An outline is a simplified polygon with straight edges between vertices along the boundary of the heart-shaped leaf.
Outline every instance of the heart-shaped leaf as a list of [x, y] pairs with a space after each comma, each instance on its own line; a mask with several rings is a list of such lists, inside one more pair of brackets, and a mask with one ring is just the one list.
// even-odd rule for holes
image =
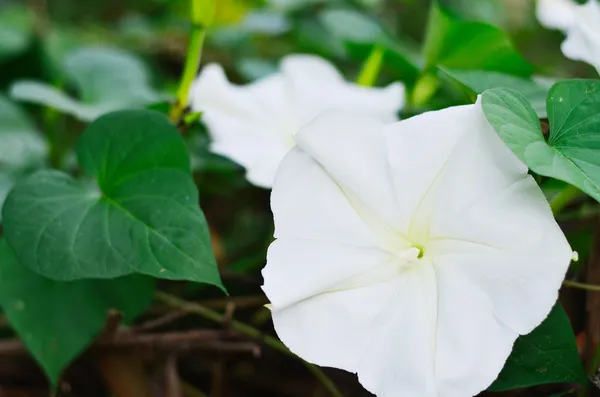
[[544, 384], [557, 383], [582, 383], [587, 382], [587, 376], [582, 366], [572, 328], [569, 319], [560, 304], [557, 304], [543, 323], [530, 333], [517, 339], [512, 352], [498, 378], [488, 390], [493, 391], [502, 391]]
[[538, 174], [567, 182], [577, 187], [600, 202], [600, 80], [569, 80], [556, 83], [549, 91], [547, 101], [547, 111], [550, 124], [550, 135], [547, 143], [544, 138], [537, 116], [525, 98], [516, 91], [508, 89], [494, 89], [485, 92], [482, 97], [482, 105], [487, 118], [504, 141], [512, 150], [530, 169]]
[[52, 107], [85, 121], [90, 121], [108, 112], [128, 108], [140, 108], [151, 103], [159, 101], [162, 97], [150, 85], [150, 78], [146, 66], [134, 55], [123, 51], [110, 48], [90, 47], [76, 50], [69, 53], [64, 60], [63, 70], [69, 82], [74, 84], [80, 96], [80, 100], [76, 100], [57, 88], [42, 82], [32, 81], [18, 81], [11, 86], [11, 98]]
[[157, 112], [146, 110], [117, 111], [103, 116], [90, 125], [80, 138], [77, 147], [77, 158], [86, 175], [95, 180], [77, 181], [62, 172], [44, 171], [34, 174], [18, 183], [8, 197], [3, 210], [5, 236], [22, 263], [42, 275], [57, 280], [70, 280], [82, 278], [112, 278], [136, 272], [168, 279], [184, 279], [207, 283], [222, 287], [212, 251], [207, 223], [198, 204], [198, 193], [190, 171], [190, 161], [184, 141], [165, 116]]
[[42, 277], [20, 264], [13, 251], [4, 240], [0, 240], [0, 279], [2, 283], [0, 290], [0, 304], [8, 321], [16, 331], [25, 345], [43, 368], [52, 384], [56, 385], [62, 372], [98, 335], [103, 330], [109, 309], [119, 310], [123, 315], [126, 323], [130, 322], [148, 306], [152, 300], [154, 283], [151, 278], [137, 275], [110, 280], [81, 280], [69, 282], [58, 282]]

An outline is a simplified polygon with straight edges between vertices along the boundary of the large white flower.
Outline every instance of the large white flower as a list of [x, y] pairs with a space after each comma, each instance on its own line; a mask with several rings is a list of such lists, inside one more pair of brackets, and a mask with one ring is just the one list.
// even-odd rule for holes
[[293, 136], [301, 127], [325, 110], [339, 110], [352, 114], [370, 116], [385, 121], [395, 121], [404, 101], [404, 86], [398, 82], [385, 88], [368, 88], [346, 82], [341, 74], [323, 58], [306, 55], [290, 55], [282, 60], [279, 72], [266, 77], [246, 86], [237, 86], [230, 83], [219, 65], [212, 64], [205, 67], [192, 89], [191, 105], [194, 110], [204, 112], [203, 117], [212, 138], [212, 151], [230, 158], [246, 168], [248, 181], [258, 186], [271, 187], [279, 163], [294, 144]]
[[561, 30], [566, 34], [567, 38], [563, 43], [561, 48], [564, 55], [571, 59], [587, 62], [596, 68], [600, 72], [600, 3], [596, 0], [589, 0], [584, 4], [578, 4], [573, 0], [538, 0], [537, 11], [537, 15], [538, 19], [542, 25], [548, 28]]
[[479, 103], [427, 113], [392, 124], [346, 114], [323, 114], [295, 135], [297, 146], [283, 159], [271, 195], [277, 238], [269, 248], [263, 288], [270, 301], [275, 328], [279, 337], [292, 351], [308, 361], [357, 373], [363, 386], [380, 397], [470, 397], [487, 388], [499, 374], [518, 335], [527, 334], [543, 321], [553, 306], [573, 252], [552, 215], [548, 203], [523, 163], [505, 146], [485, 118]]

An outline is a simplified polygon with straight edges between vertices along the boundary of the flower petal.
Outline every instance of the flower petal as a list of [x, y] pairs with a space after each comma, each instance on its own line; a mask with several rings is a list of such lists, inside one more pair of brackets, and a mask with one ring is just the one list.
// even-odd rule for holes
[[274, 216], [275, 228], [275, 238], [289, 238], [310, 239], [366, 247], [375, 247], [377, 242], [369, 228], [357, 213], [345, 194], [319, 163], [297, 146], [286, 157], [279, 168], [271, 196], [271, 205]]
[[262, 187], [270, 187], [279, 164], [289, 149], [291, 142], [291, 136], [286, 139], [285, 132], [277, 131], [277, 124], [271, 122], [274, 114], [282, 115], [281, 109], [286, 109], [285, 80], [279, 75], [270, 76], [244, 88], [230, 84], [220, 66], [212, 64], [205, 67], [192, 88], [191, 105], [194, 110], [203, 112], [202, 120], [207, 126], [213, 141], [211, 147], [212, 151], [232, 159], [246, 168], [250, 182]]
[[[405, 89], [402, 83], [394, 83], [384, 88], [366, 87], [346, 82], [341, 74], [336, 70], [334, 66], [322, 58], [308, 55], [292, 55], [284, 58], [281, 65], [282, 71], [290, 83], [293, 91], [297, 93], [298, 104], [306, 115], [305, 121], [309, 121], [318, 115], [322, 110], [335, 110], [344, 111], [350, 114], [358, 114], [373, 117], [385, 122], [397, 121], [397, 114], [404, 105], [405, 101]], [[319, 92], [327, 94], [314, 95]]]
[[600, 24], [600, 4], [595, 0], [589, 0], [586, 4], [577, 6], [576, 21], [567, 31], [567, 37], [561, 46], [561, 50], [566, 57], [572, 59], [586, 62], [596, 67], [600, 71], [600, 33], [597, 28]]
[[355, 289], [361, 285], [348, 286], [348, 282], [383, 264], [387, 263], [393, 258], [390, 254], [376, 248], [362, 247], [357, 247], [336, 243], [330, 243], [318, 240], [284, 239], [275, 240], [269, 247], [267, 258], [267, 264], [262, 273], [264, 280], [263, 289], [274, 308], [278, 310], [297, 303], [312, 296], [340, 289]]
[[572, 0], [538, 0], [537, 12], [537, 16], [541, 24], [548, 28], [553, 28], [562, 30], [567, 36], [566, 40], [562, 43], [561, 50], [566, 57], [572, 59], [586, 62], [596, 67], [600, 74], [600, 33], [597, 28], [600, 23], [600, 3], [596, 0], [589, 0], [584, 4], [578, 4]]
[[445, 167], [449, 160], [453, 156], [458, 143], [462, 140], [472, 131], [482, 128], [492, 129], [485, 119], [482, 112], [478, 113], [472, 105], [454, 107], [438, 111], [424, 113], [401, 122], [388, 125], [385, 131], [387, 150], [386, 156], [389, 160], [395, 194], [399, 207], [399, 226], [404, 234], [408, 234], [411, 224], [427, 224], [428, 220], [423, 217], [428, 215], [428, 211], [420, 215], [419, 219], [413, 219]]
[[571, 0], [538, 0], [536, 11], [536, 15], [539, 21], [544, 27], [552, 29], [558, 29], [565, 30], [569, 28], [574, 24], [576, 16], [575, 15], [577, 4]]
[[443, 390], [444, 396], [453, 397], [474, 396], [487, 388], [497, 377], [509, 356], [518, 334], [499, 320], [495, 315], [489, 299], [476, 285], [470, 284], [468, 279], [456, 269], [456, 264], [448, 259], [444, 262], [436, 262], [438, 294], [438, 307], [435, 370], [438, 390]]
[[338, 368], [353, 372], [356, 372], [366, 342], [373, 332], [372, 324], [377, 316], [393, 305], [394, 293], [397, 289], [398, 280], [392, 280], [385, 283], [362, 288], [317, 295], [281, 310], [273, 310], [272, 315], [275, 328], [277, 335], [290, 350], [307, 361], [318, 365]]
[[480, 285], [490, 300], [499, 318], [519, 334], [527, 334], [544, 319], [556, 301], [557, 293], [570, 262], [572, 251], [562, 231], [554, 219], [549, 206], [541, 190], [522, 163], [506, 146], [485, 120], [480, 105], [471, 106], [472, 117], [468, 124], [472, 131], [459, 141], [421, 206], [418, 222], [427, 222], [429, 229], [425, 254], [434, 257], [457, 254], [466, 259], [459, 265], [464, 267], [466, 277], [471, 277], [474, 284]]
[[357, 371], [360, 382], [366, 389], [380, 397], [394, 397], [400, 395], [426, 397], [434, 397], [439, 395], [435, 382], [434, 363], [436, 328], [436, 314], [437, 296], [435, 275], [430, 265], [423, 265], [426, 267], [408, 273], [399, 279], [394, 298], [387, 300], [393, 304], [381, 313], [371, 325], [369, 339]]
[[[329, 177], [335, 181], [347, 199], [352, 204], [352, 208], [375, 233], [381, 245], [387, 248], [394, 249], [391, 245], [401, 237], [394, 228], [398, 218], [397, 211], [398, 207], [391, 183], [390, 167], [387, 161], [384, 133], [385, 125], [375, 119], [352, 116], [335, 112], [329, 112], [318, 118], [300, 131], [295, 138], [297, 145], [324, 168]], [[337, 146], [341, 149], [331, 150]]]

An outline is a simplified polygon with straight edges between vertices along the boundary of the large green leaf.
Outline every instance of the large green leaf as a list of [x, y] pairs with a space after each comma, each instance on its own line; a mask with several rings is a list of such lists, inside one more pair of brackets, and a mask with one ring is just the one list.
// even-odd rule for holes
[[0, 209], [6, 197], [13, 185], [15, 180], [23, 175], [30, 170], [38, 168], [44, 164], [48, 151], [48, 147], [46, 142], [38, 133], [36, 128], [18, 106], [17, 106], [0, 94]]
[[137, 275], [110, 280], [81, 280], [69, 282], [58, 282], [42, 277], [21, 265], [10, 247], [4, 240], [0, 240], [0, 303], [7, 319], [44, 370], [53, 384], [57, 383], [62, 372], [70, 362], [78, 356], [98, 335], [104, 327], [109, 309], [116, 309], [122, 313], [126, 322], [130, 322], [148, 306], [152, 300], [154, 283], [151, 278]]
[[112, 278], [136, 272], [168, 279], [185, 279], [222, 286], [212, 251], [207, 223], [198, 204], [198, 193], [191, 174], [190, 162], [185, 143], [165, 116], [157, 112], [146, 110], [117, 111], [103, 116], [90, 125], [80, 138], [77, 147], [77, 158], [86, 175], [94, 180], [76, 181], [66, 174], [55, 171], [41, 171], [19, 182], [7, 198], [3, 211], [5, 236], [23, 264], [44, 276], [59, 280], [71, 280], [81, 278]]
[[534, 68], [522, 58], [514, 48], [508, 36], [501, 30], [491, 25], [480, 22], [461, 21], [439, 6], [438, 1], [433, 1], [430, 13], [426, 39], [423, 51], [425, 62], [425, 69], [430, 69], [436, 66], [443, 66], [450, 69], [467, 70], [488, 70], [523, 76], [530, 76]]
[[521, 337], [516, 341], [511, 354], [499, 376], [488, 390], [495, 391], [502, 391], [544, 384], [557, 383], [582, 383], [587, 382], [587, 377], [581, 362], [572, 328], [568, 318], [561, 305], [557, 304], [544, 322], [529, 334]]
[[354, 58], [362, 60], [366, 59], [371, 51], [376, 46], [384, 49], [384, 63], [392, 65], [399, 73], [403, 81], [410, 84], [414, 83], [419, 75], [418, 61], [417, 57], [409, 47], [398, 39], [385, 32], [378, 23], [362, 13], [348, 9], [328, 9], [319, 14], [319, 19], [333, 35], [344, 42], [349, 52]]
[[546, 98], [549, 87], [529, 78], [519, 77], [492, 71], [468, 70], [453, 70], [441, 68], [442, 72], [467, 87], [475, 93], [480, 94], [489, 89], [498, 88], [509, 88], [519, 92], [527, 99], [537, 114], [541, 118], [546, 118]]
[[547, 108], [550, 125], [550, 134], [548, 142], [544, 139], [536, 114], [522, 95], [511, 89], [495, 89], [487, 91], [483, 94], [482, 102], [485, 115], [504, 141], [530, 169], [539, 174], [564, 181], [577, 187], [600, 202], [600, 80], [569, 80], [556, 83], [549, 91], [547, 101]]
[[116, 49], [97, 47], [90, 47], [76, 50], [65, 56], [63, 67], [67, 80], [75, 86], [80, 96], [79, 100], [73, 98], [59, 89], [45, 83], [25, 80], [14, 83], [11, 88], [11, 96], [16, 99], [52, 107], [85, 121], [90, 121], [106, 113], [117, 110], [129, 108], [140, 108], [151, 103], [159, 101], [162, 96], [151, 87], [149, 73], [143, 62], [132, 54]]
[[0, 4], [0, 61], [25, 51], [29, 45], [33, 36], [33, 20], [31, 14], [25, 5], [16, 4], [4, 5]]

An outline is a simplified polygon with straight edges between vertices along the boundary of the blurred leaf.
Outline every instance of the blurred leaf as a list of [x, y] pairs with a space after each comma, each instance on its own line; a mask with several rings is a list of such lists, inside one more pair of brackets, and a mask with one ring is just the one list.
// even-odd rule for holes
[[29, 170], [41, 167], [45, 162], [48, 152], [48, 147], [46, 142], [38, 133], [36, 128], [19, 107], [0, 94], [0, 208], [1, 208], [7, 195], [17, 179]]
[[160, 100], [162, 96], [150, 87], [149, 74], [144, 64], [132, 54], [120, 50], [98, 47], [90, 47], [77, 50], [66, 56], [64, 63], [64, 71], [68, 80], [75, 85], [80, 96], [80, 100], [75, 100], [63, 92], [47, 84], [29, 81], [16, 82], [11, 89], [11, 96], [15, 99], [52, 107], [65, 113], [70, 114], [84, 121], [90, 121], [108, 112], [128, 108], [138, 108]]
[[452, 70], [444, 68], [440, 68], [441, 72], [447, 75], [466, 86], [476, 94], [481, 94], [488, 89], [499, 88], [509, 88], [519, 92], [527, 99], [537, 114], [539, 118], [546, 118], [546, 98], [549, 88], [541, 85], [531, 79], [504, 74], [497, 72], [473, 70], [470, 71]]
[[39, 135], [35, 126], [27, 117], [23, 111], [16, 105], [0, 94], [0, 172], [5, 171], [21, 170], [26, 168], [35, 167], [39, 167], [43, 163], [48, 151], [47, 145], [44, 139]]
[[419, 76], [418, 61], [407, 47], [401, 43], [398, 39], [391, 36], [382, 29], [379, 24], [364, 14], [350, 9], [330, 9], [322, 12], [318, 17], [328, 30], [345, 43], [351, 55], [356, 59], [365, 60], [376, 46], [385, 50], [384, 62], [394, 66], [401, 76], [403, 81], [409, 84], [413, 84]]
[[25, 51], [28, 47], [33, 36], [33, 20], [28, 10], [25, 5], [17, 3], [3, 6], [0, 2], [0, 60], [14, 56]]
[[259, 33], [273, 35], [281, 34], [287, 32], [290, 28], [289, 21], [282, 15], [261, 10], [257, 10], [252, 12], [247, 13], [239, 25], [243, 29], [249, 33]]
[[24, 265], [44, 276], [57, 280], [72, 280], [82, 278], [113, 278], [136, 272], [167, 279], [186, 279], [222, 287], [211, 246], [207, 223], [198, 204], [198, 192], [191, 175], [190, 162], [185, 143], [175, 128], [163, 114], [146, 110], [133, 110], [111, 113], [92, 123], [80, 138], [77, 147], [78, 160], [87, 177], [96, 180], [77, 181], [63, 173], [55, 171], [42, 171], [20, 181], [9, 195], [4, 206], [4, 235]]
[[239, 60], [237, 67], [240, 74], [246, 79], [250, 81], [256, 80], [258, 79], [277, 72], [278, 67], [276, 62], [269, 61], [258, 58], [244, 58]]
[[499, 26], [503, 26], [507, 24], [508, 17], [507, 6], [505, 2], [500, 0], [480, 0], [476, 1], [468, 0], [439, 0], [441, 6], [446, 9], [451, 10], [459, 16], [472, 21], [480, 21]]
[[151, 278], [140, 276], [131, 276], [110, 280], [82, 280], [71, 282], [58, 282], [47, 279], [22, 266], [9, 246], [3, 238], [0, 242], [0, 277], [2, 284], [0, 291], [0, 304], [8, 321], [18, 334], [23, 342], [43, 368], [53, 385], [57, 385], [62, 372], [99, 334], [103, 330], [110, 308], [122, 312], [125, 322], [129, 323], [152, 302], [154, 282]]
[[486, 116], [504, 141], [518, 157], [526, 163], [531, 170], [541, 175], [561, 180], [576, 186], [600, 202], [600, 112], [600, 81], [592, 80], [567, 80], [555, 84], [548, 93], [547, 106], [550, 125], [550, 134], [548, 144], [544, 139], [536, 114], [522, 95], [514, 90], [506, 89], [494, 89], [483, 93], [483, 108]]
[[574, 335], [569, 319], [560, 304], [556, 304], [544, 322], [529, 334], [518, 338], [513, 348], [512, 352], [498, 378], [488, 390], [497, 392], [538, 385], [554, 383], [582, 383], [587, 382], [587, 376], [581, 363]]
[[330, 0], [266, 0], [267, 4], [272, 8], [281, 12], [288, 12], [295, 11], [301, 8], [316, 4], [330, 2]]
[[513, 75], [524, 76], [530, 76], [534, 68], [522, 58], [515, 50], [509, 38], [505, 33], [494, 26], [479, 22], [460, 21], [439, 6], [438, 1], [433, 1], [431, 7], [425, 44], [423, 51], [425, 62], [425, 69], [430, 69], [436, 66], [443, 66], [450, 69], [467, 70], [484, 70], [501, 72]]

